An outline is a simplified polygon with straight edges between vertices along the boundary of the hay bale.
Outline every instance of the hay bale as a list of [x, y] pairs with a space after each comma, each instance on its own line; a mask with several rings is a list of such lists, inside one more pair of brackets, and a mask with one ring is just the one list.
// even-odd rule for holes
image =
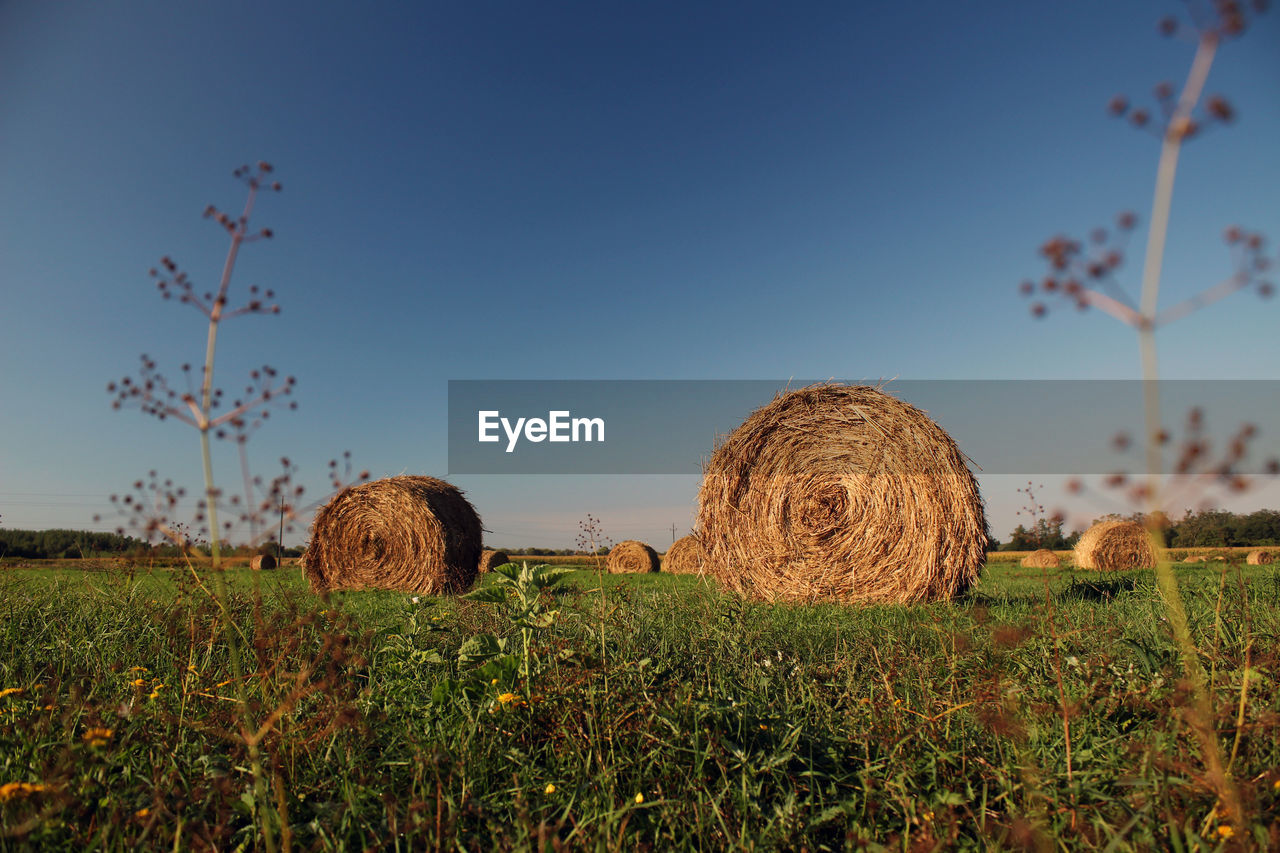
[[953, 598], [978, 578], [989, 539], [982, 501], [975, 481], [954, 441], [923, 412], [873, 387], [823, 384], [784, 393], [754, 413], [719, 445], [707, 464], [699, 496], [698, 528], [707, 557], [708, 572], [729, 589], [762, 600], [865, 602], [912, 602]]
[[1259, 549], [1249, 552], [1246, 558], [1247, 565], [1267, 565], [1280, 559], [1280, 552]]
[[659, 571], [659, 559], [654, 549], [644, 543], [634, 540], [626, 540], [619, 543], [610, 550], [607, 560], [607, 568], [610, 573], [646, 573]]
[[482, 553], [479, 562], [478, 569], [480, 573], [488, 572], [499, 566], [512, 562], [506, 551], [485, 549]]
[[318, 512], [311, 527], [311, 541], [300, 563], [315, 592], [339, 589], [383, 588], [430, 594], [460, 592], [470, 588], [476, 579], [481, 547], [481, 522], [475, 510], [459, 489], [441, 480], [424, 476], [396, 476], [344, 489]]
[[274, 555], [268, 554], [260, 554], [254, 556], [250, 562], [250, 568], [254, 570], [273, 570], [277, 568], [277, 561]]
[[703, 574], [704, 568], [705, 553], [700, 541], [694, 536], [690, 535], [678, 539], [668, 550], [662, 559], [661, 570], [668, 573], [677, 574]]
[[1045, 549], [1039, 549], [1023, 558], [1020, 563], [1021, 567], [1044, 568], [1057, 568], [1061, 565], [1061, 560], [1056, 553], [1051, 550]]
[[1102, 521], [1089, 528], [1080, 538], [1074, 551], [1076, 567], [1107, 571], [1154, 568], [1156, 564], [1156, 555], [1146, 528], [1136, 521]]
[[1200, 555], [1195, 556], [1187, 556], [1182, 562], [1190, 564], [1207, 562], [1210, 558], [1208, 556]]

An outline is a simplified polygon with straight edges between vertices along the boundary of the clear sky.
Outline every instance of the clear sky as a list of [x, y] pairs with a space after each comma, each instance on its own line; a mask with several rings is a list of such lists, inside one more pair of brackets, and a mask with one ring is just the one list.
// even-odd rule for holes
[[[1115, 93], [1146, 103], [1156, 82], [1184, 80], [1194, 45], [1156, 34], [1159, 18], [1184, 11], [1180, 2], [823, 4], [733, 3], [114, 3], [13, 0], [0, 5], [0, 441], [0, 523], [13, 527], [92, 527], [107, 498], [153, 468], [195, 490], [201, 482], [195, 431], [110, 407], [105, 384], [135, 372], [143, 351], [169, 371], [202, 358], [205, 327], [197, 312], [159, 299], [146, 271], [167, 253], [205, 289], [215, 286], [227, 241], [200, 213], [208, 203], [236, 211], [244, 198], [229, 172], [242, 162], [272, 161], [285, 192], [262, 199], [256, 219], [277, 237], [246, 248], [235, 281], [274, 288], [284, 311], [277, 317], [244, 317], [224, 327], [217, 375], [232, 390], [262, 362], [298, 377], [298, 411], [277, 413], [249, 445], [258, 471], [288, 453], [316, 494], [328, 459], [346, 448], [371, 474], [446, 473], [446, 391], [448, 379], [1137, 378], [1137, 344], [1131, 330], [1095, 312], [1057, 311], [1035, 322], [1015, 288], [1045, 271], [1035, 249], [1054, 233], [1082, 236], [1129, 208], [1146, 224], [1159, 141], [1104, 114]], [[1231, 273], [1221, 231], [1234, 222], [1280, 239], [1280, 15], [1269, 13], [1220, 51], [1207, 91], [1228, 95], [1240, 118], [1193, 141], [1183, 153], [1163, 285], [1170, 302]], [[572, 546], [578, 520], [593, 512], [610, 536], [663, 542], [689, 526], [697, 482], [695, 459], [688, 477], [458, 477], [498, 543]], [[1245, 293], [1211, 307], [1160, 334], [1165, 377], [1278, 379], [1280, 304]], [[1018, 477], [982, 481], [996, 535], [1006, 536], [1020, 502]], [[219, 478], [234, 483], [234, 454], [220, 446]], [[1136, 289], [1141, 239], [1120, 279]]]

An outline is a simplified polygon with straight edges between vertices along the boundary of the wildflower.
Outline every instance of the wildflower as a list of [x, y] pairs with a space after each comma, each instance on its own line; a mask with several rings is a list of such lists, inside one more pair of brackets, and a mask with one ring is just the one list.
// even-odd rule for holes
[[644, 796], [643, 793], [637, 793], [634, 800], [635, 804], [638, 805], [643, 804], [644, 800]]
[[556, 791], [556, 786], [550, 782], [544, 789], [544, 793], [547, 795], [553, 795]]
[[138, 678], [131, 682], [133, 686], [138, 687], [144, 686], [146, 684], [146, 680], [142, 678]]
[[511, 703], [516, 698], [514, 693], [507, 692], [501, 694], [497, 697], [497, 701], [502, 704]]
[[26, 691], [22, 688], [6, 688], [0, 691], [0, 698], [4, 698], [11, 695], [21, 695]]
[[1280, 792], [1280, 780], [1277, 780], [1277, 781], [1273, 783], [1273, 790], [1277, 792]]
[[115, 730], [108, 728], [93, 727], [88, 729], [81, 738], [92, 747], [101, 747], [106, 745], [113, 736]]
[[150, 809], [146, 807], [140, 809], [135, 812], [135, 817], [139, 819], [146, 818], [150, 813]]
[[163, 683], [159, 683], [154, 686], [152, 691], [149, 696], [149, 699], [154, 700], [159, 697], [161, 690], [167, 686]]
[[498, 678], [493, 678], [491, 681], [491, 685], [497, 685], [498, 683]]
[[187, 665], [187, 671], [193, 674], [198, 674], [198, 669], [192, 664]]
[[4, 802], [19, 797], [41, 792], [48, 790], [48, 786], [41, 783], [11, 782], [0, 785], [0, 802]]
[[1218, 826], [1217, 833], [1221, 839], [1229, 839], [1235, 836], [1234, 829], [1229, 825], [1224, 824]]
[[149, 671], [147, 667], [143, 666], [135, 666], [130, 668], [129, 672], [142, 672], [144, 673]]
[[420, 600], [419, 596], [413, 596], [410, 601], [414, 604], [419, 604]]

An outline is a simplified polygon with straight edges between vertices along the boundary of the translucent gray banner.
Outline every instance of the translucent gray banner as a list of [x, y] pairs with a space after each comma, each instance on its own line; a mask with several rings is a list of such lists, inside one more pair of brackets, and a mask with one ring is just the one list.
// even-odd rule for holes
[[[779, 392], [815, 383], [792, 380], [450, 380], [448, 389], [449, 469], [450, 474], [697, 474], [716, 445], [754, 410], [769, 403]], [[1032, 475], [1095, 475], [1146, 470], [1141, 445], [1144, 382], [1121, 380], [900, 380], [881, 385], [885, 392], [927, 412], [956, 442], [977, 473]], [[1168, 380], [1157, 383], [1163, 423], [1170, 436], [1163, 454], [1166, 471], [1173, 471], [1190, 436], [1188, 417], [1194, 409], [1203, 413], [1199, 436], [1208, 446], [1197, 462], [1203, 469], [1222, 459], [1245, 424], [1254, 428], [1246, 456], [1233, 467], [1240, 474], [1267, 473], [1268, 461], [1280, 456], [1280, 380]], [[1122, 433], [1133, 440], [1123, 449], [1114, 438]]]

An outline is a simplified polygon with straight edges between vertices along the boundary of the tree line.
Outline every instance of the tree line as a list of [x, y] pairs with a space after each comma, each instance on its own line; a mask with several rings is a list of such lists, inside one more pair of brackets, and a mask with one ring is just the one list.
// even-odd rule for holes
[[[1223, 510], [1212, 509], [1196, 511], [1187, 510], [1182, 518], [1176, 521], [1161, 517], [1159, 521], [1169, 547], [1247, 547], [1280, 545], [1280, 511], [1265, 508], [1244, 515]], [[1074, 548], [1083, 531], [1064, 533], [1061, 520], [1040, 518], [1032, 526], [1018, 525], [1011, 534], [1009, 541], [999, 544], [998, 550], [1024, 551], [1037, 549], [1064, 550]], [[1109, 514], [1094, 521], [1129, 520], [1143, 522], [1145, 517], [1139, 512], [1128, 516]]]
[[[111, 532], [100, 532], [63, 529], [33, 530], [0, 528], [0, 556], [30, 559], [64, 559], [149, 556], [154, 557], [181, 557], [183, 552], [176, 546], [169, 543], [153, 545], [135, 537]], [[276, 554], [275, 543], [269, 542], [254, 548], [246, 546], [223, 551], [229, 556], [249, 556], [259, 553]], [[302, 549], [287, 547], [283, 549], [283, 556], [300, 556]], [[196, 551], [207, 555], [207, 546], [196, 545]]]

